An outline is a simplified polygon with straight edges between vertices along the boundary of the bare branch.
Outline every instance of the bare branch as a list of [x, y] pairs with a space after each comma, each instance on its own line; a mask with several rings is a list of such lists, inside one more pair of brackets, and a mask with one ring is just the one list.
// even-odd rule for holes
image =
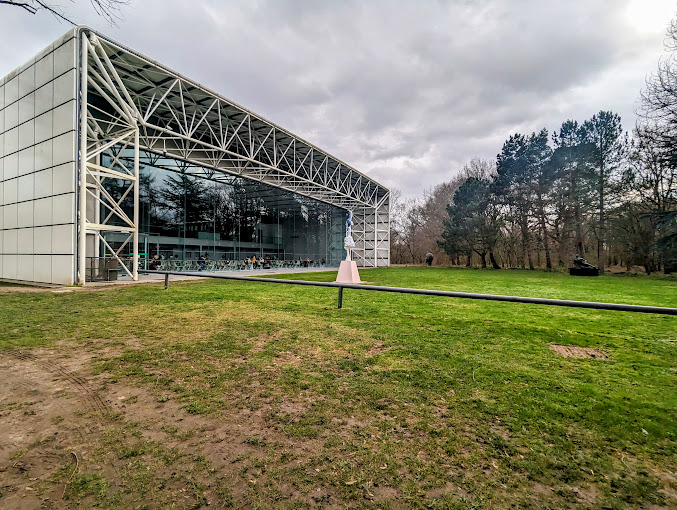
[[[59, 7], [46, 0], [29, 0], [25, 1], [15, 0], [0, 0], [0, 4], [16, 6], [24, 9], [31, 14], [36, 14], [38, 10], [43, 9], [49, 12], [57, 18], [76, 26], [77, 24], [66, 16]], [[122, 7], [130, 4], [132, 0], [89, 0], [96, 13], [107, 21], [110, 25], [115, 25], [123, 19], [121, 11]]]
[[77, 26], [78, 25], [57, 11], [53, 8], [45, 4], [43, 1], [39, 0], [34, 0], [36, 3], [46, 10], [47, 10], [53, 14], [58, 19], [64, 20], [65, 21], [73, 25], [73, 26]]
[[32, 14], [35, 14], [37, 11], [37, 9], [31, 5], [27, 3], [23, 2], [18, 2], [10, 0], [0, 0], [0, 4], [5, 4], [20, 7]]

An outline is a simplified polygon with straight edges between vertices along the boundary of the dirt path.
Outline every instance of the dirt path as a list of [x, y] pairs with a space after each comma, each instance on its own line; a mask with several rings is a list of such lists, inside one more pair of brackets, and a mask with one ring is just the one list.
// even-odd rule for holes
[[72, 462], [85, 456], [87, 445], [86, 435], [99, 427], [104, 414], [111, 410], [87, 381], [54, 359], [41, 359], [32, 354], [12, 351], [1, 353], [0, 362], [0, 430], [6, 431], [0, 444], [0, 469], [2, 473], [2, 485], [0, 489], [4, 507], [21, 509], [51, 507], [59, 498], [65, 487], [50, 483], [50, 477], [57, 471]]
[[[105, 374], [95, 375], [92, 363], [98, 358], [90, 352], [34, 349], [28, 352], [0, 351], [0, 430], [4, 439], [0, 442], [0, 507], [20, 510], [35, 509], [134, 507], [142, 504], [152, 508], [165, 508], [173, 504], [180, 508], [236, 506], [248, 509], [252, 496], [267, 482], [266, 463], [272, 446], [276, 446], [291, 459], [311, 456], [318, 446], [309, 440], [293, 442], [266, 423], [265, 410], [246, 411], [226, 419], [188, 414], [178, 403], [145, 387], [127, 386]], [[275, 489], [283, 500], [313, 505], [317, 494], [303, 494], [291, 486], [278, 483]], [[325, 492], [322, 506], [330, 501]]]

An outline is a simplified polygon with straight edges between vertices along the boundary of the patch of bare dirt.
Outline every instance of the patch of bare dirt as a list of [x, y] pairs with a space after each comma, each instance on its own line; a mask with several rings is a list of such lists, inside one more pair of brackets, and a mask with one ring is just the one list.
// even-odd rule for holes
[[379, 342], [379, 343], [375, 344], [369, 348], [366, 354], [367, 357], [371, 357], [382, 353], [391, 349], [389, 347], [385, 347], [384, 344]]
[[21, 293], [46, 292], [52, 291], [56, 290], [52, 288], [40, 287], [36, 287], [25, 285], [14, 285], [10, 286], [0, 286], [0, 294]]
[[257, 336], [252, 338], [248, 338], [248, 342], [249, 341], [253, 343], [252, 352], [257, 353], [263, 351], [266, 346], [269, 342], [277, 340], [281, 338], [282, 331], [278, 330], [271, 334], [270, 335], [262, 333]]
[[473, 499], [469, 493], [462, 488], [457, 486], [449, 481], [445, 486], [438, 488], [432, 489], [426, 492], [426, 497], [429, 499], [437, 499], [442, 497], [445, 495], [451, 495], [455, 498], [464, 498], [469, 501]]
[[[106, 480], [111, 491], [121, 494], [122, 506], [135, 507], [142, 503], [151, 508], [163, 508], [171, 502], [187, 508], [223, 505], [226, 501], [216, 489], [219, 483], [228, 488], [232, 505], [245, 508], [261, 496], [257, 489], [276, 485], [277, 497], [289, 502], [298, 501], [300, 505], [323, 506], [340, 500], [331, 487], [320, 482], [312, 491], [301, 490], [292, 482], [271, 480], [270, 471], [276, 469], [307, 469], [306, 463], [321, 451], [324, 439], [292, 438], [270, 418], [271, 410], [293, 417], [303, 415], [310, 403], [296, 401], [268, 402], [257, 408], [239, 408], [218, 417], [189, 414], [172, 392], [166, 392], [152, 384], [140, 386], [125, 384], [106, 373], [94, 374], [92, 363], [104, 353], [119, 353], [125, 346], [101, 346], [101, 350], [69, 349], [64, 345], [52, 350], [0, 351], [0, 429], [3, 433], [0, 443], [0, 508], [18, 509], [90, 507], [100, 506], [93, 495], [84, 500], [70, 499], [69, 485], [77, 475], [98, 474]], [[145, 467], [133, 472], [137, 463], [151, 467], [153, 480], [143, 497], [131, 480], [148, 477]], [[159, 451], [128, 457], [143, 440]], [[388, 500], [397, 494], [383, 487], [376, 499]], [[163, 464], [167, 455], [179, 458], [172, 464]], [[193, 481], [206, 488], [196, 496]], [[205, 468], [200, 467], [200, 458], [205, 459]], [[317, 476], [315, 470], [309, 470], [308, 476]]]
[[585, 358], [608, 359], [609, 357], [605, 352], [599, 349], [593, 348], [574, 346], [570, 346], [554, 344], [550, 344], [550, 349], [559, 354], [565, 357], [576, 358]]
[[[88, 435], [100, 430], [102, 418], [112, 410], [86, 379], [55, 359], [47, 361], [32, 354], [19, 351], [8, 351], [0, 355], [0, 379], [3, 383], [0, 387], [0, 430], [6, 431], [0, 444], [0, 471], [2, 480], [0, 506], [15, 509], [53, 507], [54, 502], [60, 500], [65, 485], [50, 483], [50, 477], [59, 469], [88, 454]], [[51, 489], [45, 490], [44, 485], [50, 485]]]
[[280, 365], [299, 366], [303, 363], [303, 358], [297, 354], [289, 351], [286, 351], [277, 356], [274, 357], [273, 365]]

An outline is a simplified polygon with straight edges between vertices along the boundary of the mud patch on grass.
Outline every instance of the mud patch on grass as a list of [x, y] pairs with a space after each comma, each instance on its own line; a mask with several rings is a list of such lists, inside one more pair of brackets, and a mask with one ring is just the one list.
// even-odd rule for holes
[[593, 348], [574, 346], [570, 346], [554, 344], [550, 344], [550, 349], [559, 354], [565, 357], [582, 359], [583, 358], [608, 359], [609, 357], [605, 352], [599, 349]]
[[257, 353], [263, 351], [268, 344], [268, 343], [276, 341], [280, 339], [282, 333], [279, 329], [271, 334], [262, 333], [256, 336], [257, 337], [247, 338], [247, 340], [253, 344], [251, 351], [253, 353]]
[[383, 343], [379, 342], [380, 343], [375, 344], [368, 349], [365, 356], [370, 357], [375, 356], [382, 353], [387, 351], [390, 350], [390, 347], [385, 347]]

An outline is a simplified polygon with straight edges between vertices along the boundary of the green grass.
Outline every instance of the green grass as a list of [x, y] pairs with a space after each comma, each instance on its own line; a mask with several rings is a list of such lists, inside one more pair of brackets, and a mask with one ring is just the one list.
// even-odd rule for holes
[[[428, 508], [579, 507], [583, 508], [674, 507], [677, 501], [677, 317], [345, 290], [343, 310], [337, 310], [336, 290], [245, 282], [206, 281], [173, 283], [167, 292], [160, 286], [142, 286], [97, 292], [0, 294], [0, 348], [101, 349], [118, 346], [121, 352], [93, 362], [98, 373], [110, 375], [112, 383], [140, 384], [156, 394], [158, 403], [177, 399], [188, 413], [219, 421], [257, 414], [266, 427], [243, 440], [252, 453], [231, 461], [245, 486], [253, 476], [260, 481], [235, 498], [235, 503], [259, 507], [338, 504], [380, 508], [401, 505]], [[677, 307], [677, 278], [613, 276], [574, 278], [559, 273], [423, 268], [363, 270], [362, 279], [381, 285]], [[113, 488], [95, 472], [74, 477], [67, 495], [73, 499], [80, 492], [103, 504]], [[609, 359], [570, 359], [552, 352], [550, 343], [603, 349]], [[103, 439], [102, 444], [114, 449], [115, 457], [137, 456], [133, 445]], [[335, 272], [294, 275], [300, 279], [333, 280]], [[319, 487], [328, 500], [313, 496]], [[311, 444], [305, 453], [294, 447]]]

